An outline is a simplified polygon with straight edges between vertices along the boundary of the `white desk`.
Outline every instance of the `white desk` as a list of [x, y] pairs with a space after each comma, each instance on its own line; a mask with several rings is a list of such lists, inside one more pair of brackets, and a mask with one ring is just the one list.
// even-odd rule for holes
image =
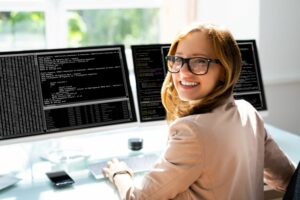
[[[12, 145], [0, 146], [0, 156], [1, 162], [0, 169], [0, 173], [11, 173], [23, 179], [15, 185], [0, 192], [0, 200], [53, 200], [82, 199], [97, 200], [106, 198], [110, 200], [119, 199], [118, 195], [114, 189], [107, 180], [95, 180], [90, 174], [86, 167], [88, 163], [101, 159], [128, 155], [132, 153], [127, 147], [127, 139], [138, 135], [144, 138], [144, 148], [140, 153], [159, 151], [165, 146], [167, 135], [167, 126], [154, 126], [156, 127], [132, 128], [120, 131], [113, 131], [108, 134], [90, 134], [81, 136], [69, 137], [59, 139]], [[300, 159], [300, 137], [274, 127], [267, 124], [267, 128], [273, 137], [284, 151], [288, 154], [295, 163], [298, 163]], [[89, 157], [70, 160], [58, 164], [40, 159], [40, 155], [55, 147], [63, 149], [78, 149], [89, 155]], [[75, 183], [72, 187], [63, 189], [54, 189], [45, 174], [47, 171], [54, 171], [60, 169], [67, 170], [75, 181]], [[140, 181], [143, 176], [136, 176], [136, 182]]]
[[270, 125], [266, 125], [267, 129], [272, 136], [273, 138], [283, 150], [291, 159], [296, 165], [299, 163], [300, 159], [300, 136], [291, 133], [275, 127]]

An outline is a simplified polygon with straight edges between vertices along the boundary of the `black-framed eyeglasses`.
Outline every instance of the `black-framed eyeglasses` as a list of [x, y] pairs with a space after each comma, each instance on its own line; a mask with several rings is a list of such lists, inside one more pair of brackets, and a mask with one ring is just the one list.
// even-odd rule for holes
[[205, 75], [208, 71], [210, 64], [211, 63], [215, 63], [220, 64], [220, 61], [217, 59], [212, 59], [201, 57], [181, 58], [183, 57], [176, 56], [170, 55], [172, 56], [166, 56], [166, 59], [168, 67], [168, 71], [172, 73], [178, 73], [185, 63], [187, 63], [187, 66], [190, 72], [196, 75]]

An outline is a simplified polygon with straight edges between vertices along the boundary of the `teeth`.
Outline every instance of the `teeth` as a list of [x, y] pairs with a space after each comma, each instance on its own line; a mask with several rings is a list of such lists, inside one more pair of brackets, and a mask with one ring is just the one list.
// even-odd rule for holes
[[181, 81], [181, 84], [185, 86], [195, 86], [199, 84], [195, 82], [191, 82]]

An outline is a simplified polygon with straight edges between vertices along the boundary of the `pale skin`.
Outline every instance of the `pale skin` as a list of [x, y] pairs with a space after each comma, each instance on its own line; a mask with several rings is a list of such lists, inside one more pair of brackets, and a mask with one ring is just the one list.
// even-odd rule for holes
[[[224, 79], [224, 75], [225, 73], [223, 67], [219, 64], [215, 63], [211, 63], [207, 74], [203, 75], [196, 75], [191, 73], [185, 63], [178, 73], [172, 73], [172, 79], [180, 99], [186, 101], [200, 100], [204, 97], [208, 95], [214, 89], [218, 83]], [[175, 55], [185, 58], [196, 57], [203, 57], [212, 59], [216, 58], [211, 42], [205, 32], [199, 32], [199, 31], [190, 34], [179, 42]], [[120, 162], [116, 159], [112, 159], [114, 160], [108, 161], [107, 166], [103, 170], [104, 175], [110, 179], [112, 183], [114, 183], [119, 192], [121, 198], [125, 200], [126, 193], [133, 183], [132, 178], [129, 174], [119, 174], [114, 177], [113, 181], [111, 177], [114, 172], [123, 170], [125, 166], [125, 162]]]
[[109, 178], [110, 181], [115, 185], [118, 190], [121, 199], [125, 199], [126, 195], [126, 193], [131, 186], [133, 185], [133, 181], [131, 176], [128, 174], [120, 174], [116, 175], [112, 180], [112, 175], [114, 172], [121, 171], [127, 168], [127, 167], [126, 163], [122, 162], [121, 162], [117, 159], [112, 159], [110, 162], [109, 160], [106, 167], [102, 169], [105, 176]]
[[[210, 63], [209, 69], [206, 75], [196, 75], [191, 73], [188, 69], [187, 64], [182, 67], [179, 73], [173, 73], [172, 76], [173, 82], [180, 99], [186, 101], [199, 100], [206, 96], [215, 88], [218, 83], [224, 79], [224, 68], [220, 64], [214, 63]], [[203, 57], [211, 59], [215, 59], [216, 57], [210, 40], [205, 32], [198, 32], [200, 31], [189, 34], [186, 38], [179, 42], [175, 55], [185, 58], [198, 57]]]

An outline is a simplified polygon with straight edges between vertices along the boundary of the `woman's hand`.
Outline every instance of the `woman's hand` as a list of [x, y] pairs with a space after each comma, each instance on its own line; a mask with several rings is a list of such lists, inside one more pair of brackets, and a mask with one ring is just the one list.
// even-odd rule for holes
[[113, 183], [115, 183], [114, 180], [115, 176], [117, 176], [119, 174], [127, 174], [132, 177], [133, 175], [133, 174], [132, 170], [128, 167], [126, 163], [122, 161], [119, 161], [119, 160], [115, 158], [107, 162], [107, 166], [102, 169], [105, 176]]
[[121, 199], [125, 199], [126, 197], [126, 195], [130, 188], [133, 184], [132, 177], [133, 177], [133, 173], [131, 169], [128, 167], [126, 163], [121, 161], [121, 162], [117, 159], [111, 159], [113, 160], [107, 162], [107, 166], [102, 169], [104, 174], [117, 188], [119, 192]]

